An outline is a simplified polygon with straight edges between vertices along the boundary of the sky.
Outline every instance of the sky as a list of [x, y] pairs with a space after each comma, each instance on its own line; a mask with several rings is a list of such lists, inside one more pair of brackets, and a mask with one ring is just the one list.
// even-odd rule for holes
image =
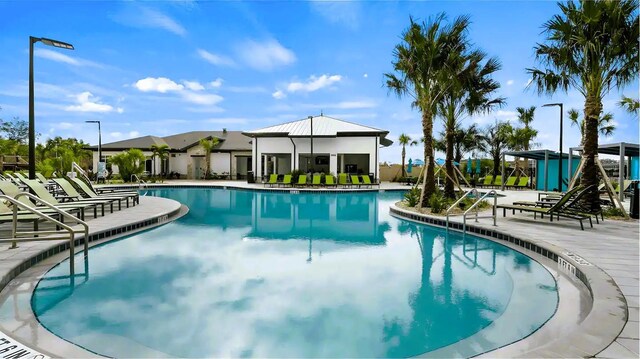
[[[493, 76], [501, 85], [498, 95], [508, 98], [506, 106], [487, 115], [465, 117], [462, 123], [486, 126], [496, 120], [516, 121], [516, 107], [537, 106], [533, 127], [540, 131], [536, 141], [541, 149], [559, 149], [559, 109], [538, 107], [547, 102], [563, 102], [566, 109], [583, 109], [584, 99], [577, 91], [540, 96], [532, 89], [526, 89], [529, 79], [525, 69], [536, 65], [533, 47], [543, 41], [542, 24], [559, 11], [556, 3], [549, 1], [358, 1], [344, 2], [314, 1], [17, 1], [0, 0], [0, 119], [28, 118], [28, 92], [29, 36], [50, 38], [74, 44], [73, 52], [36, 43], [34, 60], [36, 131], [40, 133], [39, 142], [55, 136], [75, 137], [92, 144], [98, 143], [97, 127], [85, 120], [101, 120], [104, 143], [147, 135], [163, 136], [193, 130], [250, 130], [321, 114], [386, 130], [393, 141], [403, 132], [418, 140], [421, 136], [420, 112], [411, 108], [410, 100], [392, 95], [384, 85], [384, 73], [392, 72], [393, 50], [411, 17], [423, 22], [444, 11], [450, 21], [461, 15], [471, 16], [470, 37], [475, 46], [500, 59], [503, 68]], [[638, 142], [638, 118], [615, 106], [622, 94], [638, 98], [638, 80], [621, 91], [614, 90], [603, 100], [604, 110], [613, 113], [617, 129], [613, 136], [599, 139], [601, 143]], [[580, 144], [579, 129], [570, 126], [565, 112], [564, 151]], [[397, 143], [380, 152], [381, 161], [399, 163], [401, 148]], [[407, 149], [408, 157], [420, 159], [422, 151], [418, 146]], [[442, 120], [435, 119], [435, 134], [442, 130]]]

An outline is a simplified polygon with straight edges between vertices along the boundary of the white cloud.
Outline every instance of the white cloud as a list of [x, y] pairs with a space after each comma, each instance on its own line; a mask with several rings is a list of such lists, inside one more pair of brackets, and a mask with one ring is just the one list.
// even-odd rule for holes
[[192, 103], [202, 105], [213, 105], [223, 100], [223, 97], [215, 94], [204, 94], [192, 92], [184, 92], [182, 95], [185, 100]]
[[130, 131], [128, 134], [128, 135], [130, 138], [137, 137], [139, 136], [139, 132], [137, 131]]
[[217, 79], [209, 83], [210, 86], [214, 88], [218, 88], [222, 86], [223, 82], [223, 79], [221, 78], [217, 78]]
[[278, 90], [273, 93], [272, 94], [273, 98], [277, 99], [281, 99], [286, 98], [286, 95], [283, 91], [279, 90]]
[[226, 87], [227, 90], [232, 92], [241, 93], [264, 93], [268, 92], [266, 88], [259, 86], [232, 86], [230, 87]]
[[76, 98], [77, 105], [72, 105], [65, 107], [65, 111], [78, 112], [109, 112], [116, 111], [122, 113], [124, 109], [120, 108], [115, 109], [113, 106], [106, 104], [100, 103], [100, 98], [93, 96], [91, 92], [85, 91], [75, 96]]
[[262, 42], [252, 40], [248, 40], [241, 44], [237, 48], [238, 55], [243, 61], [243, 62], [252, 68], [263, 71], [267, 71], [277, 67], [284, 66], [294, 63], [297, 60], [295, 54], [290, 50], [284, 47], [277, 41], [273, 39]]
[[300, 91], [305, 92], [311, 92], [316, 91], [322, 88], [327, 87], [337, 82], [341, 81], [342, 77], [339, 75], [323, 75], [319, 77], [313, 75], [305, 82], [292, 82], [287, 85], [287, 92], [296, 92]]
[[309, 2], [312, 9], [331, 23], [338, 23], [346, 26], [352, 28], [358, 27], [360, 19], [361, 6], [359, 2], [351, 1], [316, 1]]
[[368, 78], [368, 74], [366, 73], [364, 73], [363, 76], [364, 78]]
[[328, 106], [327, 108], [348, 109], [355, 109], [372, 108], [377, 106], [378, 105], [374, 102], [369, 100], [365, 100], [361, 101], [346, 101], [340, 102], [332, 106]]
[[108, 134], [113, 138], [117, 139], [122, 137], [122, 133], [120, 132], [112, 132]]
[[103, 65], [88, 60], [72, 57], [66, 54], [61, 53], [61, 52], [49, 49], [44, 49], [40, 48], [34, 50], [34, 56], [58, 62], [80, 67], [84, 66], [95, 67], [103, 67]]
[[235, 62], [231, 59], [225, 56], [212, 53], [203, 49], [197, 49], [197, 53], [201, 58], [210, 63], [214, 65], [223, 66], [234, 66]]
[[60, 129], [69, 129], [73, 127], [73, 124], [68, 122], [59, 122], [56, 127]]
[[156, 92], [165, 93], [171, 91], [180, 91], [184, 89], [184, 86], [164, 77], [153, 78], [148, 76], [147, 78], [139, 80], [134, 84], [134, 87], [143, 92]]
[[197, 81], [183, 81], [184, 86], [189, 90], [198, 91], [204, 90], [204, 86], [202, 85]]
[[511, 86], [514, 82], [514, 80], [509, 80], [506, 82], [507, 86]]
[[183, 26], [173, 19], [165, 14], [157, 10], [142, 6], [133, 6], [124, 12], [114, 16], [114, 20], [126, 25], [139, 28], [147, 28], [162, 29], [181, 36], [185, 36], [187, 32]]

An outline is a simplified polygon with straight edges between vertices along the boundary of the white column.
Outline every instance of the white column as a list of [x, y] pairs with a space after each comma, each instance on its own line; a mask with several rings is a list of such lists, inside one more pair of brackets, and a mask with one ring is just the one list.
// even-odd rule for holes
[[619, 154], [619, 180], [618, 178], [619, 186], [618, 188], [619, 192], [619, 197], [620, 201], [624, 201], [624, 195], [623, 190], [622, 192], [624, 182], [625, 174], [624, 168], [625, 160], [625, 154], [624, 156], [625, 148], [625, 144], [621, 142], [619, 149], [620, 153]]
[[335, 153], [330, 153], [330, 172], [334, 174], [335, 176], [338, 172], [337, 171], [337, 154]]

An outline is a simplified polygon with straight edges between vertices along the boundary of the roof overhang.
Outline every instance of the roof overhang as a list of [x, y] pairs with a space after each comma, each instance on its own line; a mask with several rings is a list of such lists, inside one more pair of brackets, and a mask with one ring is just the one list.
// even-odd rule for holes
[[[624, 144], [624, 156], [631, 156], [636, 157], [640, 155], [640, 144], [627, 143], [621, 142], [622, 143], [604, 144], [598, 146], [598, 153], [601, 154], [616, 155], [620, 155], [621, 149]], [[571, 150], [576, 151], [582, 151], [583, 147], [572, 147]]]
[[[504, 152], [504, 155], [523, 158], [538, 160], [544, 160], [546, 156], [549, 160], [555, 159], [559, 159], [560, 157], [559, 153], [551, 150], [532, 150], [528, 151], [516, 151]], [[566, 159], [570, 158], [568, 153], [562, 153], [562, 158]], [[579, 160], [581, 156], [573, 155], [572, 158], [578, 160]]]

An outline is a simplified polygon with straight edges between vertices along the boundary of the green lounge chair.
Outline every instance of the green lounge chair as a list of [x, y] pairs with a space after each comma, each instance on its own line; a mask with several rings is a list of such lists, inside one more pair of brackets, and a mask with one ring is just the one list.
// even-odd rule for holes
[[288, 174], [286, 176], [285, 174], [283, 180], [280, 184], [279, 182], [279, 186], [284, 186], [282, 187], [291, 186], [292, 175]]
[[352, 185], [357, 186], [358, 186], [359, 189], [362, 185], [362, 183], [360, 181], [358, 176], [356, 175], [351, 175], [351, 181]]
[[497, 188], [501, 187], [503, 182], [502, 177], [501, 175], [497, 175], [495, 178], [494, 184], [490, 187]]
[[70, 178], [82, 192], [84, 192], [87, 197], [92, 198], [98, 199], [103, 197], [110, 198], [121, 198], [126, 199], [126, 206], [129, 207], [129, 199], [133, 200], [132, 201], [133, 205], [139, 204], [139, 193], [135, 192], [122, 192], [120, 191], [110, 192], [107, 194], [98, 194], [88, 185], [82, 180], [78, 178]]
[[[25, 184], [37, 197], [61, 209], [78, 208], [94, 208], [94, 218], [97, 217], [97, 208], [101, 207], [101, 215], [104, 216], [105, 212], [105, 205], [108, 204], [104, 201], [96, 201], [89, 199], [81, 199], [71, 202], [61, 203], [50, 193], [47, 190], [41, 183], [35, 180], [26, 180]], [[113, 212], [113, 206], [111, 202], [111, 212]]]
[[479, 187], [489, 187], [493, 185], [493, 181], [494, 179], [492, 175], [488, 175], [486, 176], [485, 177], [483, 183], [479, 184], [476, 185]]
[[296, 187], [302, 187], [307, 185], [307, 176], [303, 174], [300, 174], [298, 178], [298, 182], [296, 183]]
[[505, 183], [505, 187], [508, 188], [516, 187], [515, 186], [515, 182], [516, 184], [517, 177], [513, 176], [510, 176]]
[[325, 175], [325, 186], [332, 186], [334, 187], [338, 185], [336, 183], [333, 176], [331, 175]]
[[271, 188], [272, 187], [278, 184], [277, 177], [279, 176], [276, 174], [271, 174], [269, 178], [269, 181], [264, 184], [265, 188], [268, 184]]
[[37, 180], [38, 179], [41, 183], [45, 184], [48, 184], [49, 182], [49, 180], [44, 177], [40, 172], [36, 172], [35, 175]]
[[347, 174], [345, 173], [339, 173], [338, 178], [338, 184], [344, 187], [346, 187], [350, 186], [350, 185], [347, 180]]
[[517, 183], [515, 186], [515, 188], [521, 189], [522, 188], [526, 188], [528, 184], [529, 180], [529, 177], [527, 176], [523, 176], [519, 178]]
[[[16, 199], [26, 205], [35, 208], [40, 211], [46, 214], [53, 213], [57, 213], [46, 206], [35, 206], [27, 196], [21, 196], [17, 198], [23, 191], [9, 180], [2, 180], [0, 183], [0, 190], [3, 194]], [[84, 217], [84, 208], [74, 208], [67, 206], [61, 206], [66, 208], [59, 208], [68, 212], [77, 212], [78, 218], [83, 219]]]
[[316, 187], [321, 185], [321, 175], [317, 174], [314, 174], [312, 178], [312, 186]]
[[561, 199], [550, 207], [544, 208], [540, 207], [517, 205], [496, 205], [497, 209], [503, 209], [503, 216], [506, 216], [506, 209], [511, 209], [514, 215], [516, 210], [523, 212], [530, 212], [534, 213], [534, 220], [538, 214], [542, 217], [546, 214], [550, 216], [550, 221], [553, 222], [553, 217], [561, 217], [579, 220], [582, 231], [583, 229], [584, 231], [583, 220], [588, 219], [592, 226], [591, 216], [584, 215], [576, 213], [568, 212], [565, 207], [570, 200], [581, 188], [576, 187], [564, 194]]
[[118, 210], [121, 210], [122, 208], [121, 204], [123, 200], [127, 200], [127, 207], [128, 205], [128, 199], [124, 197], [120, 196], [101, 196], [94, 198], [86, 198], [81, 195], [73, 186], [70, 182], [63, 178], [57, 178], [52, 181], [59, 186], [72, 201], [83, 200], [102, 201], [111, 205], [111, 212], [113, 212], [113, 203], [118, 202]]
[[378, 185], [379, 187], [379, 184], [375, 183], [375, 184], [373, 183], [368, 175], [363, 175], [362, 177], [363, 183], [364, 185], [369, 187], [370, 188], [374, 185]]

